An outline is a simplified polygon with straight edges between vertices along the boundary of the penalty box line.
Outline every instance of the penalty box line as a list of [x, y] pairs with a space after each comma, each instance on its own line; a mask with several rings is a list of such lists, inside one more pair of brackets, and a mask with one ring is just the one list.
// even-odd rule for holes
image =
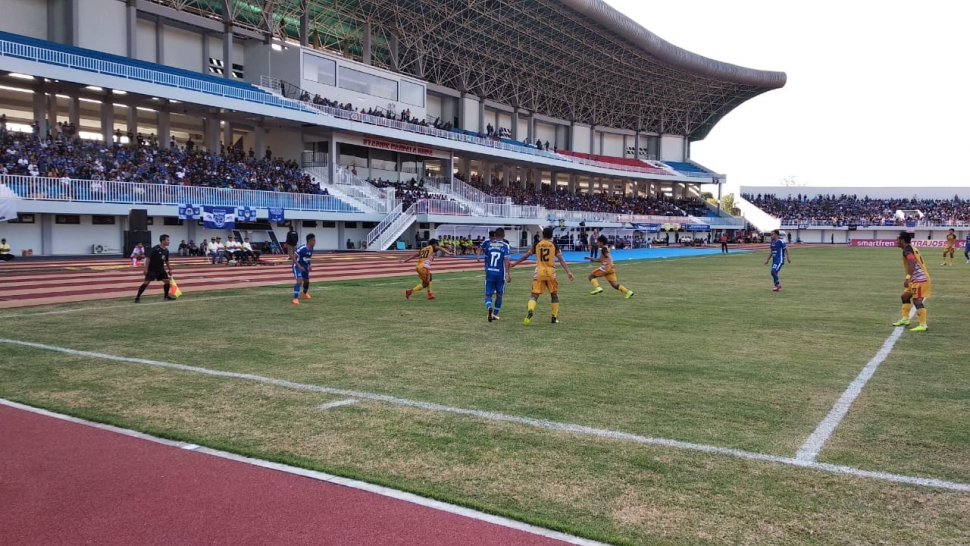
[[24, 347], [93, 359], [180, 371], [214, 377], [227, 378], [275, 386], [291, 390], [336, 396], [383, 403], [395, 406], [413, 408], [440, 413], [465, 416], [491, 422], [509, 423], [562, 433], [569, 433], [623, 442], [719, 455], [740, 459], [779, 464], [817, 470], [833, 474], [873, 479], [890, 482], [965, 492], [970, 492], [970, 484], [923, 477], [908, 476], [816, 462], [729, 448], [670, 439], [650, 437], [628, 433], [573, 424], [445, 405], [401, 398], [375, 393], [300, 383], [251, 374], [216, 370], [168, 362], [98, 353], [12, 339], [0, 338], [2, 344]]

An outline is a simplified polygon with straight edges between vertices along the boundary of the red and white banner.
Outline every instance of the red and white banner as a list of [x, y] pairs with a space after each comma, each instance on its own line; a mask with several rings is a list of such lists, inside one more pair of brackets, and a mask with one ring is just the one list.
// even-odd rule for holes
[[382, 149], [397, 152], [431, 157], [433, 154], [433, 149], [426, 147], [402, 143], [393, 142], [376, 139], [368, 137], [363, 138], [363, 145], [369, 147]]
[[[858, 240], [854, 239], [850, 241], [850, 246], [855, 247], [896, 247], [896, 239], [888, 240], [884, 239], [874, 240]], [[942, 240], [920, 240], [914, 239], [911, 244], [916, 247], [921, 247], [942, 248], [946, 246], [946, 242]]]

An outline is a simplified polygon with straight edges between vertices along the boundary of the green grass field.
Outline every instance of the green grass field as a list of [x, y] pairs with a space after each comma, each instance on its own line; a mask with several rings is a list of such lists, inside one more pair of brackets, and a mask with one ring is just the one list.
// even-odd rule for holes
[[[522, 326], [529, 285], [528, 269], [515, 270], [499, 323], [487, 323], [481, 299], [481, 274], [435, 275], [436, 301], [402, 298], [414, 278], [314, 284], [312, 301], [293, 309], [287, 287], [241, 289], [236, 293], [189, 294], [179, 303], [154, 305], [158, 291], [140, 306], [114, 301], [2, 312], [2, 337], [92, 352], [176, 363], [445, 405], [791, 458], [885, 341], [898, 315], [902, 273], [898, 251], [891, 249], [799, 249], [782, 273], [784, 292], [773, 293], [764, 253], [618, 263], [619, 280], [637, 293], [628, 301], [611, 289], [592, 297], [584, 278], [591, 266], [575, 265], [576, 283], [561, 282], [562, 324], [550, 325], [548, 295], [541, 300], [533, 326]], [[970, 543], [970, 494], [839, 475], [811, 469], [564, 432], [370, 400], [322, 412], [316, 406], [342, 397], [0, 343], [0, 397], [154, 434], [379, 483], [592, 538], [616, 543]], [[970, 484], [970, 352], [965, 338], [970, 311], [970, 264], [940, 268], [935, 251], [926, 257], [935, 281], [927, 334], [904, 333], [820, 454], [819, 462]]]

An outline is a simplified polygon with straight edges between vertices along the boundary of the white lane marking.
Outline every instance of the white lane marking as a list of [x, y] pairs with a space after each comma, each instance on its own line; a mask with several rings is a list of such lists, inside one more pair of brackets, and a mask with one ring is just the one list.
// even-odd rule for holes
[[0, 405], [34, 413], [45, 416], [148, 441], [171, 447], [179, 448], [250, 465], [335, 484], [399, 500], [413, 504], [528, 533], [582, 546], [600, 546], [602, 543], [547, 529], [502, 517], [431, 499], [394, 489], [321, 472], [243, 456], [229, 452], [203, 447], [193, 444], [160, 438], [139, 432], [110, 425], [98, 423], [14, 402], [0, 398]]
[[826, 472], [907, 484], [970, 492], [970, 484], [934, 479], [870, 471], [735, 449], [668, 439], [642, 436], [618, 431], [479, 410], [449, 406], [433, 403], [399, 398], [388, 395], [293, 382], [256, 375], [216, 370], [180, 364], [77, 350], [31, 342], [0, 338], [1, 343], [102, 360], [175, 370], [209, 376], [229, 378], [276, 386], [287, 389], [381, 402], [397, 406], [415, 408], [428, 411], [466, 416], [486, 421], [511, 423], [539, 429], [603, 438], [617, 441], [656, 446], [721, 455], [742, 459], [775, 463], [819, 470]]
[[847, 414], [851, 406], [866, 384], [874, 374], [881, 363], [888, 357], [896, 343], [906, 328], [901, 326], [895, 328], [879, 350], [865, 366], [859, 374], [842, 394], [828, 414], [804, 443], [797, 452], [795, 458], [800, 461], [815, 462], [819, 453], [838, 426]]
[[352, 405], [357, 403], [357, 399], [345, 399], [322, 404], [316, 407], [319, 410], [325, 410]]

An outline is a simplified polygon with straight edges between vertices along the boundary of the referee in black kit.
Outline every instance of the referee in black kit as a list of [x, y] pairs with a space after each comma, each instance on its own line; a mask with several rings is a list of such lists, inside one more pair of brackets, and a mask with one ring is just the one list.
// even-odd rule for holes
[[171, 268], [169, 261], [169, 235], [161, 235], [159, 244], [151, 248], [145, 261], [145, 276], [144, 281], [139, 288], [134, 303], [140, 303], [140, 298], [143, 293], [151, 282], [157, 280], [163, 281], [164, 295], [164, 300], [173, 301], [176, 299], [169, 295], [170, 288]]

